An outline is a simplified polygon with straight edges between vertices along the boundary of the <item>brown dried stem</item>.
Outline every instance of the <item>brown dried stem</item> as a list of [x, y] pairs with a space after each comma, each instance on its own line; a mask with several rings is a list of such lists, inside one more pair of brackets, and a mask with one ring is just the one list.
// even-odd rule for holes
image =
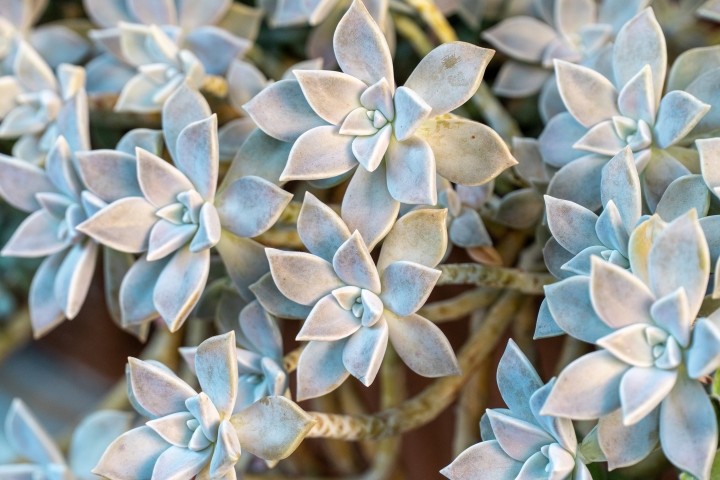
[[445, 264], [437, 267], [443, 272], [436, 285], [474, 285], [493, 288], [499, 288], [515, 290], [530, 295], [544, 295], [543, 287], [556, 281], [552, 274], [527, 272], [518, 269], [469, 263], [461, 263], [459, 264]]

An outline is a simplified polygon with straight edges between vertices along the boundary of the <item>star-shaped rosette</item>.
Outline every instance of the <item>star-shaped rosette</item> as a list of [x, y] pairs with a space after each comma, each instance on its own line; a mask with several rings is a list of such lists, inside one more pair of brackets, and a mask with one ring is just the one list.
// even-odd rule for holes
[[228, 175], [217, 188], [219, 160], [217, 120], [200, 94], [183, 84], [168, 100], [163, 112], [163, 131], [167, 147], [176, 166], [139, 147], [135, 157], [116, 151], [89, 152], [80, 157], [81, 169], [90, 191], [103, 191], [111, 187], [118, 198], [78, 227], [99, 242], [122, 252], [144, 253], [125, 276], [119, 293], [124, 325], [140, 325], [160, 315], [173, 332], [180, 327], [196, 305], [205, 287], [210, 267], [210, 248], [217, 247], [228, 273], [241, 293], [249, 295], [248, 286], [266, 271], [267, 265], [261, 246], [251, 239], [272, 226], [291, 199], [291, 195], [270, 182], [255, 176], [236, 177]]
[[245, 105], [245, 109], [265, 133], [279, 140], [294, 143], [280, 180], [326, 180], [326, 186], [338, 183], [352, 175], [342, 206], [343, 217], [353, 230], [358, 230], [371, 248], [397, 218], [400, 203], [433, 205], [437, 203], [436, 173], [452, 182], [467, 185], [479, 185], [487, 182], [516, 162], [499, 136], [487, 126], [466, 119], [445, 115], [467, 101], [478, 87], [492, 51], [461, 42], [443, 44], [428, 54], [413, 71], [404, 86], [396, 88], [390, 50], [380, 29], [361, 2], [356, 0], [339, 23], [334, 36], [334, 51], [342, 72], [318, 71], [295, 71], [296, 80], [280, 81], [267, 88]]
[[14, 156], [37, 165], [42, 165], [49, 151], [53, 146], [58, 136], [57, 120], [66, 103], [71, 102], [78, 92], [84, 88], [86, 74], [82, 68], [65, 64], [58, 67], [57, 76], [41, 56], [24, 40], [10, 40], [8, 47], [10, 51], [4, 61], [8, 66], [7, 75], [0, 77], [0, 88], [2, 92], [3, 100], [0, 104], [0, 138], [9, 139], [18, 139], [13, 146], [12, 152]]
[[711, 113], [720, 102], [720, 97], [712, 88], [720, 77], [720, 68], [697, 68], [697, 55], [679, 59], [668, 77], [667, 92], [663, 95], [667, 66], [665, 38], [652, 10], [648, 8], [629, 21], [618, 33], [612, 56], [613, 75], [609, 78], [589, 68], [559, 60], [555, 61], [558, 89], [568, 112], [557, 115], [549, 122], [539, 139], [544, 160], [551, 166], [559, 169], [550, 184], [548, 194], [559, 197], [554, 190], [562, 190], [565, 198], [595, 211], [600, 205], [599, 179], [606, 160], [628, 146], [633, 150], [637, 169], [640, 174], [644, 200], [653, 213], [665, 191], [676, 178], [699, 172], [696, 153], [690, 148], [692, 139], [708, 135], [720, 125], [720, 117]]
[[424, 376], [435, 377], [458, 373], [458, 364], [449, 342], [439, 328], [416, 312], [424, 304], [441, 273], [435, 267], [445, 253], [447, 242], [444, 210], [429, 209], [412, 211], [399, 219], [385, 239], [376, 265], [365, 242], [359, 232], [352, 233], [340, 217], [310, 194], [306, 195], [298, 222], [298, 232], [309, 253], [267, 249], [272, 277], [286, 302], [312, 307], [296, 339], [309, 342], [301, 354], [298, 366], [298, 399], [317, 397], [335, 389], [351, 374], [368, 386], [375, 379], [389, 340], [402, 360], [414, 371]]
[[[47, 257], [38, 269], [31, 283], [28, 301], [33, 332], [36, 337], [42, 336], [67, 318], [72, 319], [78, 314], [85, 300], [94, 272], [99, 246], [76, 228], [105, 205], [105, 201], [88, 191], [79, 171], [75, 152], [90, 149], [90, 144], [87, 119], [87, 98], [81, 86], [75, 95], [63, 104], [58, 113], [57, 128], [58, 137], [48, 155], [43, 169], [20, 159], [4, 156], [0, 156], [0, 196], [15, 208], [30, 213], [3, 248], [1, 255], [23, 257]], [[60, 66], [61, 77], [70, 83], [82, 82], [83, 74], [81, 67]]]
[[119, 436], [106, 450], [93, 472], [112, 480], [162, 478], [186, 479], [199, 478], [236, 478], [234, 466], [243, 450], [271, 462], [287, 457], [297, 447], [314, 423], [312, 418], [291, 401], [281, 396], [266, 397], [234, 414], [233, 410], [236, 403], [238, 371], [234, 332], [226, 334], [209, 338], [199, 345], [195, 359], [195, 368], [201, 391], [197, 392], [163, 364], [130, 358], [127, 371], [128, 381], [128, 394], [135, 408], [150, 420], [144, 425]]
[[515, 98], [526, 97], [540, 92], [539, 107], [545, 121], [566, 110], [559, 95], [553, 72], [553, 61], [557, 59], [586, 66], [600, 71], [604, 70], [607, 55], [615, 36], [623, 25], [648, 4], [649, 0], [632, 0], [620, 3], [609, 0], [597, 2], [593, 0], [560, 0], [542, 1], [536, 0], [531, 3], [534, 16], [520, 15], [510, 17], [483, 32], [482, 37], [500, 51], [510, 57], [501, 67], [493, 88], [498, 95]]
[[131, 427], [131, 415], [124, 412], [101, 410], [86, 417], [73, 432], [67, 459], [63, 455], [59, 447], [22, 400], [16, 398], [12, 402], [4, 423], [4, 433], [14, 455], [28, 461], [23, 463], [0, 464], [0, 478], [10, 480], [23, 479], [44, 480], [65, 479], [90, 480], [97, 478], [91, 471], [106, 448], [113, 440]]
[[480, 424], [483, 441], [465, 450], [447, 467], [440, 472], [452, 480], [471, 480], [477, 478], [479, 472], [494, 472], [497, 478], [526, 478], [556, 480], [591, 480], [592, 476], [585, 464], [587, 460], [582, 455], [586, 442], [578, 443], [572, 420], [540, 414], [540, 411], [554, 385], [554, 380], [544, 384], [530, 362], [511, 339], [498, 365], [497, 382], [502, 397], [508, 409], [488, 409]]
[[720, 318], [717, 313], [696, 320], [707, 289], [710, 266], [708, 247], [695, 211], [691, 210], [654, 234], [648, 228], [652, 222], [646, 222], [632, 234], [630, 261], [632, 272], [594, 256], [588, 288], [583, 292], [576, 289], [574, 298], [563, 294], [564, 286], [548, 286], [548, 304], [556, 319], [562, 316], [567, 323], [575, 323], [574, 331], [584, 331], [600, 349], [576, 359], [560, 375], [540, 413], [584, 420], [599, 418], [599, 443], [612, 469], [635, 464], [647, 456], [659, 444], [667, 458], [675, 465], [698, 478], [707, 480], [716, 449], [718, 435], [713, 406], [701, 380], [720, 366]]
[[[238, 391], [234, 413], [265, 397], [275, 395], [289, 396], [289, 376], [283, 365], [283, 345], [281, 333], [275, 318], [266, 312], [260, 304], [254, 300], [242, 308], [238, 317], [236, 309], [234, 313], [236, 328], [234, 329], [237, 345]], [[191, 367], [195, 368], [196, 347], [181, 347], [180, 352]], [[218, 305], [218, 316], [228, 317], [234, 315], [227, 311], [238, 305], [234, 300], [222, 302]], [[221, 318], [218, 323], [226, 324], [229, 319]]]
[[198, 89], [207, 75], [225, 75], [232, 61], [248, 49], [259, 28], [260, 12], [255, 9], [226, 0], [212, 0], [199, 3], [191, 2], [159, 1], [142, 2], [131, 0], [85, 0], [84, 4], [89, 17], [104, 29], [91, 31], [90, 36], [105, 52], [88, 63], [88, 90], [92, 93], [114, 93], [123, 91], [115, 109], [143, 112], [159, 112], [165, 100], [180, 83], [187, 81]]

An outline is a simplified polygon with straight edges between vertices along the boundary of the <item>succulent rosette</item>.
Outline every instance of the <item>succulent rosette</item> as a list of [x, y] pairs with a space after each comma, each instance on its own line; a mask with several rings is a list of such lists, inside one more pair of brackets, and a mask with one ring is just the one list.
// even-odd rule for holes
[[218, 189], [219, 150], [216, 115], [210, 115], [209, 106], [200, 94], [182, 85], [171, 97], [164, 108], [163, 131], [167, 147], [175, 162], [174, 166], [147, 150], [138, 147], [135, 157], [113, 150], [89, 152], [81, 156], [83, 174], [91, 191], [104, 191], [112, 181], [115, 200], [78, 227], [102, 244], [123, 252], [144, 254], [131, 268], [123, 280], [120, 292], [120, 302], [124, 325], [140, 325], [160, 316], [174, 332], [182, 325], [197, 303], [206, 284], [210, 267], [210, 248], [217, 248], [230, 276], [242, 293], [250, 294], [246, 288], [268, 268], [260, 244], [249, 239], [267, 230], [276, 220], [292, 196], [270, 182], [255, 176], [236, 177], [228, 174]]
[[692, 139], [710, 136], [720, 124], [714, 107], [720, 100], [714, 87], [720, 75], [717, 61], [701, 66], [705, 52], [691, 50], [678, 58], [668, 78], [667, 93], [663, 95], [667, 66], [665, 38], [652, 10], [648, 8], [626, 23], [618, 34], [613, 49], [611, 79], [589, 68], [556, 59], [556, 73], [559, 91], [568, 112], [559, 114], [552, 118], [539, 138], [541, 152], [546, 163], [559, 170], [549, 185], [548, 194], [567, 199], [593, 210], [600, 206], [599, 179], [602, 169], [608, 158], [628, 146], [633, 150], [636, 164], [641, 180], [644, 201], [653, 213], [668, 186], [679, 177], [699, 172], [697, 154], [691, 147]]
[[234, 466], [239, 459], [242, 450], [271, 462], [287, 457], [297, 446], [313, 425], [313, 420], [294, 403], [282, 396], [268, 396], [233, 414], [238, 390], [238, 362], [233, 331], [206, 340], [199, 345], [195, 358], [195, 369], [201, 389], [199, 393], [162, 364], [130, 358], [127, 371], [128, 379], [128, 394], [135, 408], [144, 416], [150, 418], [144, 426], [138, 427], [118, 437], [106, 450], [93, 472], [111, 480], [124, 479], [174, 478], [179, 479], [206, 478], [236, 478]]
[[416, 312], [426, 301], [441, 272], [434, 268], [444, 255], [447, 245], [444, 210], [415, 210], [401, 217], [386, 236], [376, 265], [371, 256], [369, 248], [358, 231], [352, 233], [340, 217], [310, 194], [306, 195], [298, 222], [298, 232], [309, 253], [267, 249], [271, 275], [281, 295], [270, 296], [256, 289], [259, 300], [291, 303], [284, 309], [291, 310], [292, 303], [311, 308], [296, 339], [308, 342], [300, 357], [298, 368], [298, 399], [317, 397], [335, 389], [352, 374], [367, 386], [375, 379], [389, 340], [402, 360], [414, 371], [424, 376], [435, 377], [458, 373], [457, 360], [447, 339], [439, 328]]
[[598, 2], [591, 0], [557, 0], [545, 1], [533, 0], [533, 15], [518, 15], [510, 17], [483, 32], [482, 37], [500, 51], [510, 57], [502, 66], [493, 87], [498, 95], [514, 98], [526, 97], [540, 92], [539, 107], [545, 121], [565, 110], [553, 73], [554, 61], [561, 60], [586, 66], [604, 73], [606, 68], [608, 52], [620, 28], [648, 4], [650, 0], [637, 0], [623, 1], [605, 0]]
[[508, 409], [488, 409], [482, 419], [480, 426], [483, 441], [465, 450], [447, 467], [440, 472], [452, 480], [469, 480], [477, 478], [480, 472], [493, 472], [496, 478], [526, 478], [556, 480], [589, 480], [593, 477], [585, 464], [590, 462], [583, 457], [583, 450], [588, 451], [593, 439], [590, 435], [583, 444], [579, 444], [572, 421], [566, 418], [560, 418], [541, 414], [540, 411], [554, 385], [554, 379], [544, 385], [532, 365], [514, 342], [510, 340], [497, 368], [497, 384]]
[[89, 92], [121, 92], [115, 110], [142, 112], [159, 112], [167, 99], [184, 81], [198, 90], [208, 75], [225, 75], [232, 61], [249, 49], [258, 28], [259, 12], [227, 0], [215, 0], [207, 2], [169, 1], [154, 0], [143, 2], [128, 0], [85, 0], [85, 7], [91, 19], [104, 29], [91, 31], [91, 38], [107, 52], [88, 63], [88, 88]]
[[400, 203], [434, 205], [437, 201], [436, 173], [453, 182], [465, 185], [479, 185], [485, 183], [516, 162], [498, 135], [488, 127], [472, 121], [444, 115], [466, 102], [479, 86], [492, 51], [461, 42], [442, 44], [426, 56], [411, 74], [404, 86], [396, 88], [390, 51], [380, 29], [361, 2], [355, 0], [338, 25], [334, 37], [334, 51], [342, 72], [316, 71], [295, 71], [296, 80], [284, 80], [271, 85], [249, 102], [244, 108], [264, 132], [280, 141], [294, 142], [280, 180], [327, 180], [324, 185], [332, 185], [352, 176], [342, 204], [343, 217], [353, 230], [357, 229], [370, 247], [391, 227], [398, 214]]
[[632, 272], [593, 256], [588, 289], [568, 289], [566, 282], [546, 287], [548, 305], [554, 317], [576, 326], [568, 333], [584, 332], [583, 338], [596, 344], [600, 350], [581, 357], [565, 368], [558, 378], [540, 413], [582, 420], [599, 418], [598, 431], [599, 443], [611, 469], [634, 464], [646, 457], [659, 444], [667, 458], [678, 467], [699, 478], [708, 478], [717, 443], [717, 427], [713, 407], [702, 380], [720, 366], [720, 332], [717, 313], [697, 319], [706, 292], [710, 269], [709, 250], [695, 211], [691, 211], [659, 229], [658, 220], [645, 222], [633, 232], [630, 241], [630, 261]]
[[18, 139], [11, 150], [14, 156], [37, 165], [42, 165], [48, 153], [55, 143], [58, 136], [58, 127], [56, 123], [65, 103], [71, 102], [85, 84], [85, 73], [83, 69], [66, 64], [59, 67], [57, 78], [51, 68], [32, 46], [23, 40], [11, 40], [8, 46], [9, 51], [4, 61], [7, 66], [5, 76], [0, 77], [3, 99], [0, 103], [0, 139]]
[[[99, 246], [77, 229], [78, 225], [94, 214], [106, 204], [101, 198], [88, 191], [80, 173], [74, 152], [89, 149], [90, 145], [87, 123], [87, 100], [83, 87], [78, 87], [74, 96], [64, 103], [58, 112], [57, 137], [42, 168], [16, 158], [5, 156], [0, 157], [0, 196], [14, 207], [30, 214], [17, 229], [2, 249], [3, 256], [32, 257], [46, 257], [35, 274], [29, 292], [29, 307], [32, 326], [36, 337], [43, 335], [67, 318], [73, 319], [82, 307], [92, 280]], [[83, 72], [79, 67], [60, 66], [61, 77], [70, 85], [82, 84]]]
[[92, 470], [106, 448], [113, 440], [131, 427], [131, 415], [124, 412], [105, 410], [98, 411], [88, 416], [79, 423], [72, 436], [67, 460], [63, 455], [59, 447], [22, 400], [15, 398], [12, 403], [5, 419], [5, 434], [14, 455], [28, 461], [20, 463], [0, 464], [0, 478], [9, 480], [22, 479], [44, 480], [65, 479], [88, 480], [96, 478]]
[[[234, 330], [237, 344], [236, 354], [238, 362], [237, 366], [238, 376], [238, 390], [234, 413], [265, 397], [275, 395], [289, 395], [289, 381], [288, 374], [283, 365], [283, 345], [281, 333], [276, 319], [265, 311], [257, 301], [252, 301], [242, 308], [238, 317], [235, 309], [237, 301], [227, 300], [218, 306], [218, 316], [229, 317], [234, 312], [237, 326]], [[190, 366], [195, 369], [196, 347], [181, 347], [180, 351]], [[218, 319], [220, 324], [230, 324], [229, 318]]]

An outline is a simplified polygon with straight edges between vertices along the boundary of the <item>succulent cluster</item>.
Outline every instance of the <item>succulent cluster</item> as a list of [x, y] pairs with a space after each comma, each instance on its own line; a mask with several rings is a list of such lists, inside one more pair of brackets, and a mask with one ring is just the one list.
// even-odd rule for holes
[[[432, 420], [459, 395], [479, 394], [470, 377], [489, 365], [509, 323], [518, 324], [497, 367], [497, 384], [507, 408], [459, 410], [459, 421], [480, 422], [480, 436], [455, 438], [456, 459], [439, 472], [451, 479], [592, 479], [600, 472], [633, 466], [658, 475], [662, 456], [686, 475], [708, 480], [720, 469], [715, 397], [720, 391], [720, 108], [720, 46], [701, 43], [676, 55], [666, 8], [643, 0], [560, 0], [521, 2], [466, 0], [258, 0], [256, 7], [229, 0], [83, 0], [86, 22], [38, 23], [48, 1], [0, 1], [0, 149], [0, 224], [3, 256], [40, 259], [25, 301], [33, 335], [38, 338], [79, 315], [100, 269], [108, 312], [118, 326], [155, 346], [126, 364], [127, 402], [136, 412], [99, 411], [86, 418], [75, 431], [66, 456], [20, 399], [13, 401], [4, 426], [11, 462], [0, 466], [0, 479], [233, 479], [246, 473], [263, 474], [291, 455], [306, 437], [352, 440], [381, 439], [366, 478], [391, 478], [387, 458], [397, 454], [399, 435]], [[525, 316], [534, 321], [534, 339], [567, 336], [556, 376], [544, 383]], [[472, 316], [470, 336], [459, 354], [438, 323]], [[357, 379], [363, 388], [381, 384], [381, 413], [368, 413], [349, 384]], [[414, 398], [402, 399], [405, 368], [423, 377], [441, 377]], [[15, 309], [19, 284], [0, 274], [0, 319]], [[693, 14], [718, 21], [719, 2], [693, 3]], [[9, 207], [28, 214], [12, 232], [6, 232]], [[482, 82], [487, 69], [498, 95], [515, 99], [504, 106]], [[307, 412], [296, 403], [308, 400], [313, 408], [340, 407], [353, 411]], [[504, 54], [498, 70], [481, 38]], [[446, 285], [474, 285], [475, 290], [443, 290]]]

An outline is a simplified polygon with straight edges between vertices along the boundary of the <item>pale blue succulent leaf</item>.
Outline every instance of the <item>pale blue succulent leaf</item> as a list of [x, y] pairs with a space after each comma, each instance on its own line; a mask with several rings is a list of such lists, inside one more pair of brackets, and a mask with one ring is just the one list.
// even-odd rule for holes
[[539, 310], [533, 337], [535, 339], [539, 339], [562, 335], [566, 332], [556, 323], [549, 309], [546, 299], [543, 299]]
[[348, 372], [366, 386], [372, 384], [378, 372], [387, 347], [388, 337], [388, 327], [387, 322], [383, 317], [376, 324], [371, 327], [363, 327], [349, 337], [344, 347], [342, 354], [342, 362]]
[[554, 167], [562, 167], [583, 156], [584, 153], [573, 148], [573, 145], [585, 135], [587, 131], [585, 127], [576, 121], [570, 113], [565, 112], [555, 115], [549, 120], [538, 139], [540, 152], [542, 156], [543, 161]]
[[505, 350], [498, 365], [496, 377], [498, 387], [504, 401], [514, 416], [529, 423], [534, 423], [535, 419], [530, 402], [533, 393], [542, 387], [543, 383], [539, 376], [530, 362], [514, 341], [509, 340]]
[[460, 373], [459, 366], [451, 345], [442, 330], [425, 318], [415, 313], [405, 317], [398, 317], [391, 315], [386, 316], [389, 329], [389, 339], [399, 356], [411, 370], [425, 377], [440, 377], [448, 375], [456, 375]]
[[556, 198], [571, 201], [592, 211], [600, 210], [601, 205], [600, 181], [602, 174], [602, 170], [608, 158], [595, 155], [587, 155], [569, 163], [556, 172], [548, 186], [547, 194]]
[[504, 452], [497, 440], [491, 440], [476, 444], [463, 451], [451, 464], [439, 472], [451, 480], [469, 480], [475, 477], [479, 471], [485, 472], [486, 475], [491, 475], [498, 480], [514, 480], [521, 470], [523, 463], [515, 460]]
[[153, 472], [153, 468], [160, 456], [170, 445], [165, 441], [150, 428], [146, 426], [141, 426], [127, 432], [117, 438], [107, 449], [93, 470], [96, 475], [125, 480], [140, 478], [150, 478]]
[[590, 281], [587, 277], [575, 276], [545, 287], [547, 304], [549, 311], [557, 325], [564, 331], [576, 338], [589, 343], [595, 342], [612, 331], [595, 312], [590, 297]]
[[711, 106], [703, 102], [691, 94], [683, 91], [672, 91], [664, 96], [659, 104], [657, 119], [654, 126], [654, 141], [659, 148], [666, 148], [679, 142], [697, 125], [709, 110]]
[[546, 195], [545, 199], [547, 220], [549, 228], [553, 236], [560, 245], [571, 253], [576, 255], [588, 247], [602, 243], [596, 234], [596, 225], [599, 220], [596, 214], [585, 208], [570, 201], [559, 199]]
[[632, 425], [626, 426], [623, 421], [622, 410], [618, 409], [600, 418], [598, 422], [598, 435], [599, 445], [607, 460], [609, 468], [616, 469], [636, 464], [648, 456], [657, 446], [659, 438], [658, 430], [660, 409], [658, 408], [646, 415], [643, 419]]

